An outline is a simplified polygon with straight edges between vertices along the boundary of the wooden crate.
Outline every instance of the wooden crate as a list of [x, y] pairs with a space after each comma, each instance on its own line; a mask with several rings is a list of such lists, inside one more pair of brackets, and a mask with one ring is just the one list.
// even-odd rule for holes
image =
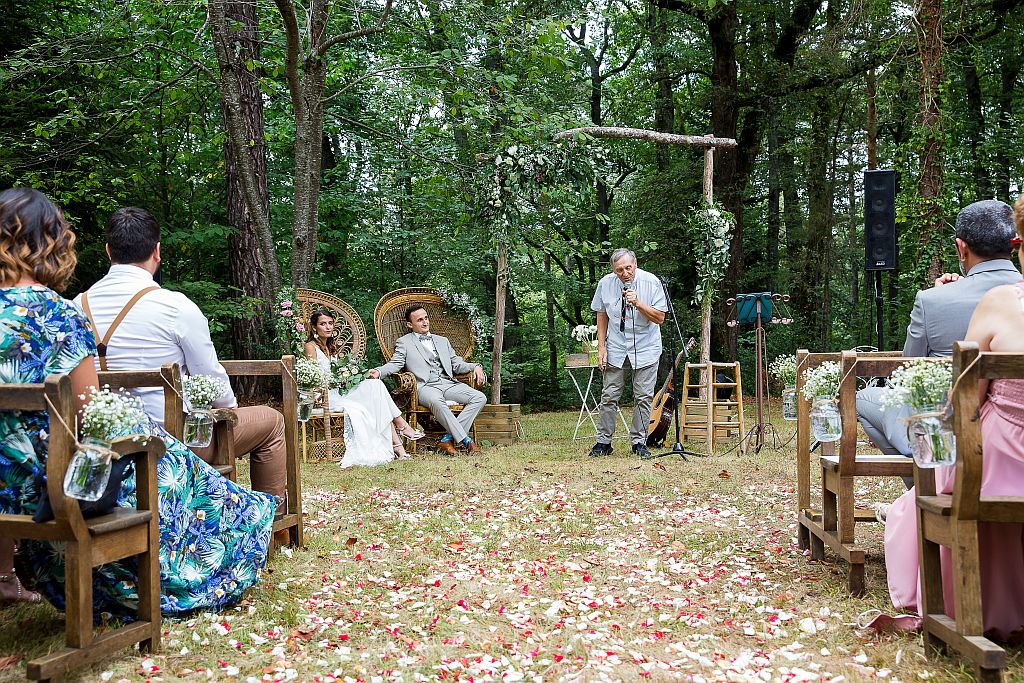
[[520, 404], [487, 404], [475, 420], [477, 442], [482, 442], [486, 441], [493, 445], [510, 445], [520, 440], [520, 431], [521, 413]]

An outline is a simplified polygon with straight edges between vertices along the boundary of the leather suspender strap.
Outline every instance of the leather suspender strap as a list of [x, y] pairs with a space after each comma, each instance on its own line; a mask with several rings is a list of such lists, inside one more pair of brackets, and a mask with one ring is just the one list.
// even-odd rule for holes
[[[114, 332], [127, 314], [141, 298], [150, 292], [161, 288], [155, 285], [143, 289], [138, 292], [128, 301], [115, 318], [102, 338], [97, 344], [97, 352], [101, 371], [108, 371], [106, 360], [107, 348]], [[88, 304], [88, 294], [83, 292], [81, 300], [83, 309], [95, 333], [99, 332]]]

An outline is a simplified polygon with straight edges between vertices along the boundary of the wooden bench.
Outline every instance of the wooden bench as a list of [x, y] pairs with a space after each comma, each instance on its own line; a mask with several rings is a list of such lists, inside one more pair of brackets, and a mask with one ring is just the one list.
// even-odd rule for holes
[[[164, 454], [164, 444], [160, 439], [152, 438], [135, 441], [130, 436], [116, 440], [111, 448], [121, 455], [135, 459], [137, 504], [135, 509], [119, 508], [108, 514], [88, 519], [83, 518], [77, 501], [66, 497], [63, 492], [64, 475], [76, 447], [75, 437], [59, 424], [75, 425], [75, 412], [70, 379], [66, 376], [50, 375], [42, 385], [0, 385], [0, 410], [48, 411], [51, 418], [46, 467], [47, 489], [54, 516], [50, 522], [35, 523], [30, 515], [0, 514], [0, 537], [64, 542], [65, 568], [65, 648], [27, 662], [27, 676], [30, 680], [59, 681], [69, 669], [101, 661], [115, 652], [136, 643], [144, 650], [158, 651], [161, 637], [158, 510], [156, 469], [158, 459]], [[101, 634], [93, 634], [93, 567], [134, 556], [138, 558], [137, 588], [139, 599], [135, 622], [115, 628], [107, 626]]]
[[[1024, 523], [1024, 495], [1015, 497], [985, 497], [981, 493], [983, 450], [980, 419], [976, 419], [980, 402], [978, 381], [982, 379], [1024, 379], [1024, 354], [980, 352], [974, 342], [958, 342], [953, 345], [954, 381], [960, 381], [953, 398], [957, 456], [953, 494], [936, 494], [934, 470], [915, 468], [915, 480], [921, 587], [920, 598], [926, 655], [930, 658], [950, 647], [972, 662], [978, 681], [1000, 681], [1007, 661], [1004, 650], [984, 636], [978, 537], [979, 524], [989, 522]], [[949, 618], [945, 613], [940, 562], [940, 545], [950, 549], [956, 619]]]
[[[303, 546], [302, 491], [301, 472], [298, 453], [297, 388], [295, 380], [295, 356], [287, 355], [277, 360], [237, 360], [221, 362], [229, 377], [280, 377], [282, 389], [282, 411], [284, 415], [286, 454], [286, 482], [287, 498], [284, 514], [276, 515], [273, 527], [275, 533], [284, 530], [288, 531], [288, 546]], [[215, 461], [234, 464], [238, 454], [234, 451], [233, 421], [218, 420], [214, 435]]]

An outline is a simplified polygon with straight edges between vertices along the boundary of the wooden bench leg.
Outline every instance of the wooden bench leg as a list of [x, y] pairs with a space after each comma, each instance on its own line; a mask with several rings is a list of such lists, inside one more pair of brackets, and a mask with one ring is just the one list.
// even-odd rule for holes
[[980, 667], [976, 669], [976, 680], [980, 683], [1002, 683], [1003, 679], [1003, 669], [994, 669], [980, 668]]
[[798, 521], [798, 537], [797, 541], [799, 550], [805, 550], [809, 548], [810, 544], [810, 533], [808, 528]]
[[823, 540], [812, 534], [811, 533], [810, 538], [811, 560], [823, 561], [825, 557], [825, 546]]
[[850, 562], [848, 573], [848, 590], [851, 595], [859, 597], [865, 593], [865, 567], [863, 564]]

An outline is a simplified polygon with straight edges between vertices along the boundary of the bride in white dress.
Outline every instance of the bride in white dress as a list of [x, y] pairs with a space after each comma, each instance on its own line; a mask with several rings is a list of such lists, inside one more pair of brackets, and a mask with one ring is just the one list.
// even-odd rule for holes
[[[365, 379], [343, 396], [336, 388], [329, 391], [329, 403], [331, 412], [344, 412], [345, 432], [345, 454], [339, 466], [346, 468], [356, 465], [373, 466], [387, 463], [396, 458], [405, 459], [410, 457], [405, 450], [400, 437], [415, 441], [423, 436], [423, 432], [413, 429], [404, 419], [383, 382], [378, 379]], [[330, 372], [330, 358], [336, 354], [334, 329], [335, 321], [330, 312], [318, 311], [311, 316], [309, 337], [304, 348], [307, 357], [316, 361], [325, 371]]]

